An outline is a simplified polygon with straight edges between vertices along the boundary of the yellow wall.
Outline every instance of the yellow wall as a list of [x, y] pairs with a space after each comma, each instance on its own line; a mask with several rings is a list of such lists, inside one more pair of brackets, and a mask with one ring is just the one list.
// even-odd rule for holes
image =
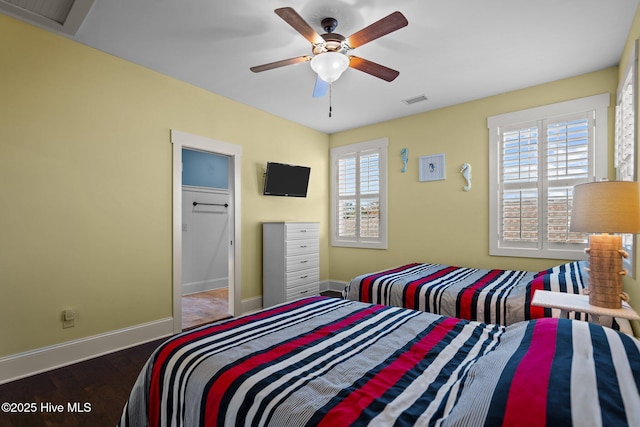
[[[498, 268], [537, 271], [559, 264], [559, 260], [499, 257], [489, 256], [489, 170], [489, 153], [487, 117], [542, 105], [603, 93], [611, 93], [611, 103], [615, 104], [615, 92], [618, 76], [617, 66], [601, 71], [495, 96], [442, 109], [331, 135], [330, 142], [332, 147], [383, 137], [389, 137], [389, 175], [388, 198], [389, 237], [388, 250], [371, 250], [340, 248], [330, 248], [330, 274], [332, 279], [347, 281], [357, 275], [409, 262], [431, 262], [485, 268]], [[446, 158], [446, 180], [421, 183], [418, 179], [418, 157], [445, 152]], [[459, 171], [464, 162], [472, 165], [472, 189], [468, 193], [462, 190], [466, 183]], [[408, 170], [403, 174], [400, 152], [406, 146], [409, 154]], [[610, 109], [609, 132], [613, 137], [614, 109]]]
[[[321, 280], [328, 279], [327, 211], [328, 189], [328, 136], [167, 77], [0, 14], [0, 172], [0, 357], [172, 316], [171, 228], [172, 224], [172, 170], [170, 132], [172, 128], [242, 146], [242, 299], [261, 296], [262, 247], [261, 222], [273, 220], [320, 221], [322, 225], [321, 246]], [[261, 196], [261, 173], [267, 161], [303, 164], [312, 167], [309, 195], [306, 199]], [[77, 309], [76, 327], [63, 330], [60, 312], [66, 308]]]
[[[624, 49], [620, 63], [618, 80], [622, 81], [629, 66], [633, 53], [636, 40], [640, 38], [640, 10], [636, 12]], [[640, 252], [640, 248], [636, 246], [634, 273], [634, 277], [625, 277], [623, 280], [625, 291], [630, 295], [630, 304], [638, 311], [640, 311], [640, 255], [637, 253]], [[632, 325], [636, 336], [640, 336], [640, 322], [634, 321]], [[640, 156], [636, 155], [636, 171], [640, 173], [640, 163], [638, 159]], [[640, 105], [640, 98], [636, 92], [636, 105]], [[640, 82], [640, 75], [636, 77]], [[640, 126], [637, 122], [635, 126]]]

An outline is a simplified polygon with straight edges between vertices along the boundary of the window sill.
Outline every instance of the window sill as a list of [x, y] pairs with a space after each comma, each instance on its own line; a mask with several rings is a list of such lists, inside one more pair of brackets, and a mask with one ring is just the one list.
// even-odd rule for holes
[[338, 247], [356, 248], [363, 249], [377, 249], [386, 250], [387, 246], [386, 242], [369, 242], [347, 241], [332, 241], [331, 246]]
[[532, 249], [516, 248], [490, 248], [490, 256], [516, 257], [535, 258], [571, 260], [588, 260], [588, 255], [582, 250], [537, 249], [531, 248]]

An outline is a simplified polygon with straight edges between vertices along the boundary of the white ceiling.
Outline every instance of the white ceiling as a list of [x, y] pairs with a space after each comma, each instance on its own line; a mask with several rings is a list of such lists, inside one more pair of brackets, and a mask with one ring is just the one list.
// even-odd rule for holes
[[[326, 133], [331, 133], [414, 114], [492, 95], [602, 69], [618, 64], [639, 0], [395, 0], [277, 0], [252, 1], [248, 0], [95, 0], [83, 24], [72, 38], [77, 41], [229, 98]], [[350, 53], [398, 70], [401, 75], [390, 83], [349, 68], [332, 87], [333, 116], [328, 118], [329, 97], [312, 98], [315, 75], [307, 62], [255, 74], [248, 67], [312, 53], [310, 43], [273, 12], [277, 8], [291, 6], [320, 34], [320, 19], [330, 16], [338, 19], [337, 33], [348, 36], [396, 10], [401, 11], [409, 21], [408, 26], [354, 50]], [[428, 101], [407, 105], [401, 101], [424, 94]]]

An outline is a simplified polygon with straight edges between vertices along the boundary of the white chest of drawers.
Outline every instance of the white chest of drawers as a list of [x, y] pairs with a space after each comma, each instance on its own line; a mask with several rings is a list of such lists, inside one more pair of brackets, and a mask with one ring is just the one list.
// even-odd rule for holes
[[277, 304], [307, 296], [319, 294], [319, 223], [311, 222], [269, 222], [263, 224], [263, 307], [269, 307]]

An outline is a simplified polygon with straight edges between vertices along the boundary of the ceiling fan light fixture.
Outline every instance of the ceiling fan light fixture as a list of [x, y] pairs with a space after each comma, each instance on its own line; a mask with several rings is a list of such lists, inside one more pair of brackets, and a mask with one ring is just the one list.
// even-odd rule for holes
[[344, 54], [336, 52], [326, 52], [321, 54], [315, 55], [312, 59], [310, 64], [313, 71], [317, 73], [320, 78], [328, 83], [331, 83], [337, 80], [341, 75], [349, 66], [349, 58]]

